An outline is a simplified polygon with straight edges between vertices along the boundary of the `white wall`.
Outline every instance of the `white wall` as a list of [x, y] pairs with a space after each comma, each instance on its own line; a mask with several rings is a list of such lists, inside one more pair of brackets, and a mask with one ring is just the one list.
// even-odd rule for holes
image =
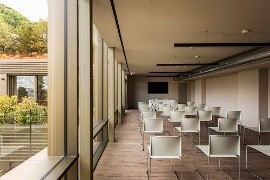
[[221, 116], [225, 116], [226, 109], [227, 110], [237, 110], [238, 106], [237, 102], [238, 88], [238, 78], [237, 74], [233, 74], [231, 75], [230, 75], [218, 77], [206, 79], [206, 105], [210, 107], [214, 107], [216, 106], [221, 107]]
[[195, 104], [202, 104], [206, 103], [206, 80], [204, 79], [197, 79], [199, 80], [195, 80]]
[[191, 81], [190, 84], [190, 89], [191, 91], [190, 96], [190, 100], [191, 102], [195, 102], [195, 81]]
[[[161, 99], [165, 99], [165, 98], [169, 99], [173, 99], [177, 101], [178, 101], [178, 82], [173, 80], [173, 78], [163, 77], [153, 78], [155, 77], [137, 76], [129, 76], [128, 83], [128, 103], [129, 109], [133, 108], [137, 108], [137, 102], [141, 101], [148, 102], [148, 100], [154, 98]], [[168, 94], [148, 94], [148, 82], [168, 82]]]
[[7, 94], [7, 74], [0, 74], [0, 96], [6, 96]]
[[242, 124], [242, 125], [251, 127], [255, 127], [258, 126], [259, 112], [259, 70], [252, 70], [250, 71], [239, 72], [238, 75], [238, 109], [236, 110], [241, 110]]

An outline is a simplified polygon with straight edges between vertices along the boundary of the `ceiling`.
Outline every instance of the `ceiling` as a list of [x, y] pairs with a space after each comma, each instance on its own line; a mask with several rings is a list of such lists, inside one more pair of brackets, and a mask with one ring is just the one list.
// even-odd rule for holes
[[[210, 47], [179, 48], [181, 47], [174, 48], [174, 43], [224, 43], [228, 42], [232, 43], [245, 42], [270, 42], [270, 26], [269, 19], [270, 13], [269, 9], [270, 5], [270, 0], [262, 0], [258, 1], [250, 0], [227, 0], [225, 1], [217, 0], [120, 0], [114, 0], [115, 7], [117, 15], [130, 72], [137, 74], [149, 75], [149, 72], [156, 71], [187, 72], [200, 66], [182, 66], [160, 67], [155, 64], [170, 63], [210, 63], [248, 50], [247, 48], [241, 47]], [[93, 0], [93, 6], [94, 22], [108, 46], [116, 48], [116, 60], [125, 64], [125, 61], [112, 10], [110, 0]], [[251, 33], [242, 34], [242, 29], [250, 29]], [[194, 57], [199, 55], [199, 59]], [[166, 76], [171, 74], [162, 74]]]

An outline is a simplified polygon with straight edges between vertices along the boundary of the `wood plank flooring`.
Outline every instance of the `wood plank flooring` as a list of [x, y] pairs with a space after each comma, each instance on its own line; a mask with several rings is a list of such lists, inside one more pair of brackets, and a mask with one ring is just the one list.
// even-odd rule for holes
[[[116, 129], [116, 142], [108, 144], [94, 172], [94, 179], [101, 180], [130, 180], [139, 180], [148, 179], [146, 172], [147, 168], [146, 159], [147, 155], [147, 151], [142, 151], [142, 137], [139, 131], [137, 110], [128, 110], [123, 118], [121, 125], [117, 125]], [[189, 134], [182, 136], [182, 168], [180, 166], [180, 161], [176, 160], [173, 160], [174, 168], [176, 171], [178, 176], [180, 177], [180, 170], [182, 169], [182, 179], [189, 180], [194, 180], [201, 179], [199, 175], [194, 172], [195, 146], [189, 143]], [[265, 179], [270, 179], [270, 158], [262, 153], [253, 153], [249, 149], [248, 160], [248, 164], [251, 169]], [[158, 160], [154, 159], [152, 162], [152, 171], [149, 179], [168, 180], [174, 180], [178, 178], [171, 171], [171, 160]], [[230, 179], [226, 174], [218, 169], [218, 158], [211, 158], [209, 173], [209, 179], [218, 180], [223, 180]], [[238, 179], [238, 158], [231, 158], [229, 159], [221, 159], [221, 165], [234, 179]], [[253, 175], [247, 172], [245, 168], [246, 150], [245, 145], [241, 142], [241, 179], [246, 180], [256, 180], [257, 178]], [[206, 178], [207, 172], [207, 157], [202, 153], [197, 153], [196, 156], [198, 168], [204, 178]], [[246, 137], [248, 144], [257, 144], [257, 134], [251, 131], [247, 131]], [[207, 138], [208, 136], [207, 132], [201, 132], [201, 144], [207, 144], [208, 142]], [[262, 139], [265, 144], [270, 144], [270, 136], [262, 134]], [[193, 141], [196, 145], [198, 141], [198, 136], [194, 133], [193, 137]], [[168, 132], [164, 133], [164, 135], [173, 135], [173, 128], [171, 127]], [[145, 135], [145, 147], [149, 140], [149, 135]]]

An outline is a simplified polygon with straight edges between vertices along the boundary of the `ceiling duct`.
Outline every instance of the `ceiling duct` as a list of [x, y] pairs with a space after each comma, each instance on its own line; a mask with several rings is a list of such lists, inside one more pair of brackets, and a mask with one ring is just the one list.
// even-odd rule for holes
[[192, 73], [188, 74], [180, 74], [176, 77], [173, 79], [177, 81], [182, 80], [188, 80], [188, 79], [212, 73], [219, 71], [221, 72], [230, 68], [240, 67], [241, 66], [251, 64], [256, 64], [265, 61], [269, 61], [270, 59], [270, 48], [261, 48], [247, 52], [231, 57], [215, 62], [219, 64], [216, 66], [205, 66], [192, 70]]

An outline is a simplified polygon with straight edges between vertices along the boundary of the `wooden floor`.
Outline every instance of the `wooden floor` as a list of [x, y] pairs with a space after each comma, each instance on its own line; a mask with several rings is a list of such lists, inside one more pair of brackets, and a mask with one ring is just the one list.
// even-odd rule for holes
[[[147, 169], [146, 164], [147, 151], [142, 151], [142, 137], [139, 131], [137, 110], [128, 110], [122, 121], [122, 124], [116, 127], [116, 143], [108, 143], [108, 144], [94, 172], [94, 179], [125, 180], [130, 179], [135, 180], [148, 179], [146, 172]], [[194, 172], [195, 146], [189, 143], [189, 134], [182, 136], [182, 167], [180, 167], [180, 160], [173, 160], [174, 167], [179, 177], [182, 168], [182, 179], [191, 180], [201, 179], [199, 175]], [[251, 169], [265, 179], [270, 179], [270, 158], [262, 153], [251, 153], [248, 154], [248, 164]], [[152, 179], [172, 180], [177, 179], [176, 175], [172, 173], [170, 160], [158, 160], [154, 159], [152, 162], [152, 171], [150, 177]], [[231, 175], [234, 179], [238, 179], [238, 158], [232, 158], [230, 159], [221, 159], [221, 165], [223, 169]], [[209, 179], [220, 180], [230, 179], [228, 175], [218, 169], [218, 158], [211, 158], [209, 173]], [[258, 179], [255, 176], [247, 172], [245, 168], [246, 150], [245, 146], [242, 142], [241, 147], [241, 179], [248, 180]], [[197, 153], [197, 164], [199, 171], [205, 179], [206, 178], [207, 172], [207, 157], [202, 153]], [[257, 144], [257, 134], [249, 130], [246, 137], [248, 144]], [[207, 144], [207, 139], [208, 135], [207, 132], [201, 132], [201, 144]], [[265, 144], [270, 144], [270, 135], [263, 135], [262, 139]], [[173, 135], [173, 127], [163, 135]], [[196, 145], [198, 141], [198, 136], [193, 134], [193, 140]], [[145, 143], [149, 143], [149, 136], [145, 135]]]

